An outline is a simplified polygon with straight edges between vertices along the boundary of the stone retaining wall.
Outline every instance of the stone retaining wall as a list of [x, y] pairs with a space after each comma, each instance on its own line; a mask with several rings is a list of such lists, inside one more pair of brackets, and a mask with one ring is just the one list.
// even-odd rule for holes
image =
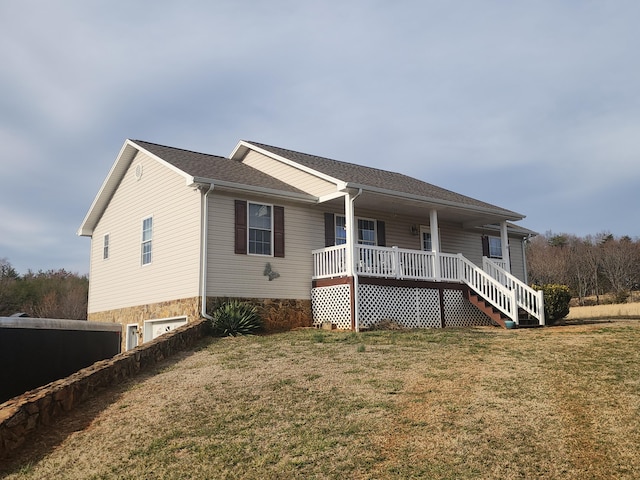
[[179, 351], [189, 348], [207, 334], [209, 325], [207, 320], [199, 319], [131, 350], [119, 354], [107, 360], [100, 361], [65, 378], [51, 383], [0, 404], [0, 457], [6, 456], [25, 442], [26, 437], [42, 425], [49, 425], [61, 414], [69, 411], [98, 392], [113, 384], [135, 375], [140, 371], [155, 364]]

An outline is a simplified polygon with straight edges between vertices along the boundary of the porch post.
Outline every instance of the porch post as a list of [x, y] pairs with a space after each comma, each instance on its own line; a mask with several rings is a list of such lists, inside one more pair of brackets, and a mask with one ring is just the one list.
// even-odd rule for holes
[[350, 193], [347, 193], [344, 198], [345, 200], [345, 219], [346, 241], [346, 250], [345, 254], [346, 268], [346, 273], [349, 278], [354, 275], [354, 216], [352, 198]]
[[353, 278], [352, 284], [352, 292], [351, 296], [354, 307], [352, 310], [353, 314], [352, 323], [353, 329], [359, 333], [358, 275], [355, 266], [355, 245], [357, 241], [357, 237], [355, 225], [354, 204], [356, 199], [363, 193], [361, 188], [353, 197], [348, 190], [345, 196], [345, 208], [346, 250], [347, 276]]
[[507, 222], [503, 221], [500, 225], [501, 240], [502, 254], [502, 259], [504, 263], [504, 269], [510, 273], [511, 273], [510, 268], [509, 242], [508, 238], [507, 227]]
[[430, 227], [432, 250], [434, 253], [434, 273], [436, 280], [441, 280], [440, 254], [440, 250], [438, 228], [438, 215], [436, 209], [430, 209]]

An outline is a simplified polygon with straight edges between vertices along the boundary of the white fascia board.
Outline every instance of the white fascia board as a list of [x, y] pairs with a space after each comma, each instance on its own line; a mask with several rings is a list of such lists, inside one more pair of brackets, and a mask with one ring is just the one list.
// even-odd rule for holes
[[312, 195], [292, 192], [288, 192], [269, 188], [235, 183], [231, 182], [205, 178], [201, 177], [192, 177], [193, 181], [190, 185], [204, 185], [208, 186], [213, 185], [218, 189], [233, 191], [239, 191], [258, 194], [290, 199], [297, 201], [308, 203], [317, 203], [319, 198]]
[[468, 205], [460, 203], [439, 199], [390, 190], [367, 186], [362, 184], [348, 183], [347, 188], [359, 189], [370, 192], [405, 199], [429, 203], [442, 206], [455, 208], [463, 210], [476, 212], [489, 215], [495, 215], [497, 219], [508, 220], [520, 220], [526, 217], [516, 212], [513, 212], [502, 209], [493, 209], [477, 206]]
[[[240, 141], [231, 154], [230, 158], [238, 160], [240, 158], [245, 155], [248, 150], [253, 150], [278, 161], [329, 182], [333, 183], [337, 186], [343, 185], [344, 181], [335, 178], [300, 164], [296, 162], [285, 158], [256, 146], [255, 145], [245, 141]], [[235, 158], [237, 154], [238, 158]]]
[[319, 196], [317, 203], [322, 203], [338, 198], [344, 197], [347, 193], [348, 192], [341, 191], [337, 191], [320, 197]]
[[96, 223], [98, 221], [129, 166], [136, 155], [139, 147], [128, 139], [124, 143], [101, 187], [93, 201], [80, 227], [77, 232], [77, 236], [91, 236]]
[[[510, 222], [507, 222], [507, 228], [510, 235], [519, 237], [524, 236], [535, 236], [539, 235], [538, 232], [528, 229], [519, 225], [516, 225]], [[495, 231], [500, 232], [500, 226], [495, 224], [487, 224], [477, 228], [481, 228], [483, 230]]]

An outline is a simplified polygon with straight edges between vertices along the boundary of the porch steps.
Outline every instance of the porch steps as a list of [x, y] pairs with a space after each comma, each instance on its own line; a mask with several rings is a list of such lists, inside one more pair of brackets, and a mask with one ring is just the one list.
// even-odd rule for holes
[[[489, 317], [493, 321], [504, 328], [507, 328], [505, 322], [511, 319], [505, 315], [505, 314], [496, 308], [488, 301], [478, 294], [469, 289], [465, 290], [465, 298], [471, 302], [475, 306]], [[518, 328], [533, 328], [540, 327], [539, 321], [531, 316], [525, 311], [523, 309], [519, 309]]]
[[488, 301], [478, 294], [469, 289], [465, 289], [465, 298], [471, 302], [475, 306], [484, 313], [493, 321], [504, 328], [507, 328], [504, 320], [510, 320], [501, 311], [496, 308]]

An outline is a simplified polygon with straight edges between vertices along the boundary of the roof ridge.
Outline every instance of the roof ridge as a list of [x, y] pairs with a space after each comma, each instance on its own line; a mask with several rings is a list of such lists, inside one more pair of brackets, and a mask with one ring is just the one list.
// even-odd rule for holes
[[318, 155], [312, 154], [307, 153], [290, 149], [253, 141], [245, 140], [248, 143], [255, 145], [259, 145], [271, 148], [282, 150], [296, 154], [303, 155], [310, 157], [314, 157], [342, 164], [351, 165], [360, 168], [365, 168], [382, 172], [386, 173], [390, 173], [418, 180], [420, 180], [403, 173], [370, 166], [357, 163], [340, 160], [335, 159]]

